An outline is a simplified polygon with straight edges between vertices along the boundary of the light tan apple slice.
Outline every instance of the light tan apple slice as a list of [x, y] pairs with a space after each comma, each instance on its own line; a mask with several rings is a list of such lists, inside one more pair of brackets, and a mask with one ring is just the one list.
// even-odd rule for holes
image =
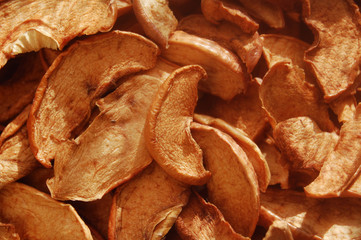
[[76, 133], [88, 120], [92, 109], [99, 98], [114, 86], [118, 79], [124, 75], [151, 68], [155, 65], [159, 50], [154, 43], [137, 34], [128, 32], [114, 31], [113, 32], [97, 35], [82, 41], [77, 42], [66, 51], [59, 56], [49, 69], [43, 78], [36, 92], [28, 123], [29, 139], [34, 156], [46, 167], [51, 167], [51, 161], [55, 156], [59, 142], [76, 137]]
[[77, 239], [92, 240], [91, 234], [89, 229], [81, 219], [71, 205], [67, 204], [61, 203], [53, 199], [48, 195], [26, 185], [19, 183], [12, 183], [7, 185], [0, 190], [0, 218], [13, 223], [21, 239], [37, 239], [42, 240], [55, 239]]
[[277, 220], [272, 223], [272, 224], [268, 229], [266, 234], [263, 240], [294, 240], [292, 233], [289, 226], [288, 226], [287, 222], [286, 222], [282, 220]]
[[190, 191], [188, 186], [172, 178], [155, 162], [150, 165], [141, 174], [124, 185], [118, 188], [114, 196], [109, 223], [109, 240], [120, 239], [156, 239], [160, 240], [164, 237], [176, 220], [183, 207], [187, 202], [189, 197]]
[[201, 150], [192, 137], [190, 131], [190, 125], [193, 119], [193, 113], [198, 98], [197, 85], [200, 80], [206, 78], [206, 72], [200, 66], [194, 65], [190, 65], [178, 69], [172, 73], [162, 85], [153, 101], [151, 108], [149, 110], [145, 127], [145, 139], [148, 150], [156, 162], [169, 174], [176, 179], [191, 185], [204, 185], [210, 176], [210, 172], [206, 171], [203, 166], [202, 155]]
[[213, 94], [227, 100], [231, 99], [237, 94], [245, 91], [250, 77], [247, 73], [245, 66], [238, 57], [228, 50], [217, 43], [211, 40], [195, 36], [178, 30], [173, 33], [169, 40], [169, 48], [161, 52], [163, 56], [170, 61], [171, 61], [181, 65], [198, 64], [202, 66], [207, 72], [208, 78], [200, 81], [199, 86], [200, 90]]
[[191, 127], [193, 136], [203, 151], [205, 166], [212, 174], [211, 178], [207, 183], [208, 195], [209, 201], [218, 207], [218, 208], [237, 233], [239, 233], [246, 237], [252, 236], [258, 220], [260, 206], [259, 193], [259, 189], [256, 174], [252, 165], [249, 161], [246, 154], [238, 144], [228, 135], [214, 128], [204, 125], [193, 123]]
[[356, 97], [353, 95], [347, 95], [340, 97], [330, 103], [330, 107], [337, 116], [340, 123], [344, 123], [353, 119], [355, 114], [357, 104]]
[[13, 224], [9, 224], [1, 223], [0, 221], [0, 239], [3, 240], [20, 240], [20, 238]]
[[115, 22], [117, 15], [117, 8], [114, 1], [106, 0], [92, 0], [84, 2], [75, 0], [67, 1], [32, 1], [31, 3], [19, 0], [13, 1], [4, 1], [0, 2], [0, 16], [2, 28], [0, 35], [0, 68], [4, 66], [8, 59], [18, 54], [27, 52], [36, 51], [46, 47], [56, 49], [56, 48], [63, 49], [68, 42], [75, 37], [81, 35], [89, 35], [110, 30]]
[[138, 21], [142, 26], [147, 36], [153, 40], [157, 43], [162, 47], [167, 48], [168, 46], [168, 40], [172, 32], [176, 29], [178, 22], [172, 11], [168, 5], [168, 1], [164, 0], [161, 1], [157, 0], [149, 0], [145, 1], [141, 0], [133, 0], [133, 7], [135, 15]]

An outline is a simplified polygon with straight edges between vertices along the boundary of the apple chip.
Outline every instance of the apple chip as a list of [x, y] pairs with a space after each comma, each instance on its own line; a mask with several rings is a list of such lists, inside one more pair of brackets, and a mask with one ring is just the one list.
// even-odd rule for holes
[[20, 240], [20, 238], [18, 234], [15, 229], [15, 228], [13, 224], [5, 224], [0, 222], [0, 240]]
[[12, 183], [3, 187], [0, 191], [0, 220], [3, 222], [11, 222], [15, 227], [21, 239], [42, 239], [46, 240], [51, 239], [92, 239], [90, 231], [78, 215], [71, 205], [58, 202], [50, 197], [50, 196], [24, 184], [18, 183]]
[[202, 12], [205, 18], [209, 21], [215, 24], [219, 24], [221, 21], [225, 20], [229, 22], [233, 23], [239, 27], [243, 32], [251, 34], [255, 33], [258, 29], [259, 25], [238, 5], [228, 0], [201, 0], [201, 6]]
[[361, 28], [360, 24], [361, 18], [358, 8], [354, 2], [349, 0], [344, 1], [312, 0], [307, 0], [304, 2], [303, 13], [306, 22], [315, 33], [315, 39], [312, 46], [308, 49], [305, 55], [305, 60], [311, 67], [318, 81], [320, 87], [323, 92], [326, 101], [330, 101], [336, 98], [341, 94], [351, 88], [360, 72], [360, 63], [361, 51], [359, 46], [361, 37]]
[[159, 50], [155, 44], [139, 35], [128, 32], [113, 31], [112, 32], [94, 36], [82, 41], [78, 41], [65, 52], [60, 55], [52, 65], [43, 78], [37, 90], [32, 107], [28, 123], [29, 139], [34, 156], [46, 167], [51, 167], [51, 161], [55, 156], [59, 146], [58, 142], [76, 137], [76, 133], [89, 119], [91, 110], [99, 98], [115, 85], [117, 80], [124, 75], [151, 68], [155, 65], [156, 60]]
[[232, 125], [244, 131], [250, 139], [255, 140], [260, 137], [268, 125], [267, 116], [262, 107], [262, 103], [259, 97], [259, 84], [255, 81], [251, 81], [245, 94], [236, 95], [231, 101], [226, 101], [207, 94], [203, 95], [199, 100], [197, 105], [196, 112], [199, 113], [222, 119]]
[[189, 200], [187, 204], [183, 209], [181, 213], [178, 217], [175, 224], [178, 234], [184, 239], [190, 239], [194, 240], [198, 239], [211, 240], [209, 239], [220, 240], [244, 240], [248, 239], [239, 234], [234, 231], [232, 227], [224, 218], [222, 214], [214, 204], [208, 203], [201, 197], [196, 193], [191, 195]]
[[195, 114], [194, 119], [196, 122], [216, 128], [231, 136], [244, 151], [246, 154], [254, 169], [258, 179], [259, 187], [261, 191], [266, 191], [268, 185], [271, 177], [267, 162], [266, 161], [256, 143], [249, 139], [243, 131], [237, 128], [232, 126], [223, 120], [203, 115]]
[[290, 190], [285, 190], [269, 189], [265, 194], [261, 194], [261, 200], [262, 210], [260, 214], [260, 224], [266, 227], [270, 226], [275, 220], [282, 220], [287, 222], [293, 235], [294, 239], [358, 239], [361, 235], [360, 221], [361, 215], [361, 199], [351, 198], [317, 199], [307, 198], [304, 193]]
[[284, 35], [274, 34], [264, 34], [260, 36], [263, 40], [263, 53], [269, 69], [274, 65], [279, 62], [290, 62], [295, 65], [303, 69], [305, 69], [304, 55], [305, 51], [309, 48], [309, 44], [300, 40], [296, 38]]
[[109, 225], [109, 239], [162, 239], [169, 230], [176, 220], [183, 207], [187, 202], [189, 197], [190, 191], [188, 187], [182, 183], [174, 179], [165, 173], [161, 167], [154, 162], [144, 170], [141, 174], [124, 185], [118, 188], [114, 196]]
[[115, 0], [115, 2], [117, 9], [117, 17], [118, 17], [127, 13], [132, 10], [132, 7], [133, 5], [131, 0]]
[[42, 64], [45, 69], [48, 69], [50, 66], [59, 55], [60, 55], [61, 51], [56, 50], [48, 48], [44, 48], [39, 51], [39, 52]]
[[335, 127], [330, 118], [327, 105], [323, 101], [322, 97], [317, 88], [313, 85], [305, 81], [305, 75], [303, 70], [296, 66], [286, 62], [279, 62], [272, 67], [267, 73], [264, 78], [260, 88], [260, 95], [263, 105], [269, 116], [270, 122], [273, 127], [279, 122], [295, 117], [303, 116], [307, 116], [314, 120], [323, 131], [334, 131]]
[[195, 65], [191, 65], [175, 70], [162, 85], [157, 93], [149, 110], [145, 127], [145, 139], [148, 150], [154, 159], [169, 174], [176, 179], [191, 185], [204, 185], [210, 176], [210, 173], [204, 169], [202, 159], [202, 151], [192, 137], [190, 133], [190, 126], [195, 106], [198, 98], [197, 89], [197, 85], [200, 80], [206, 77], [206, 72], [199, 66]]
[[355, 179], [349, 186], [342, 194], [342, 196], [344, 196], [348, 197], [348, 196], [352, 197], [356, 197], [361, 198], [361, 176], [359, 172], [358, 175]]
[[212, 127], [199, 124], [193, 123], [191, 128], [193, 136], [203, 151], [205, 167], [213, 174], [207, 184], [208, 194], [209, 201], [218, 207], [223, 214], [226, 220], [229, 222], [236, 232], [248, 237], [252, 236], [257, 223], [260, 205], [259, 198], [259, 191], [256, 173], [255, 172], [245, 153], [239, 145], [228, 135]]
[[168, 1], [164, 0], [161, 1], [157, 0], [149, 0], [145, 1], [141, 0], [133, 0], [133, 9], [138, 21], [143, 28], [147, 36], [148, 36], [162, 47], [167, 48], [168, 46], [168, 40], [172, 32], [176, 29], [178, 22], [168, 5]]
[[289, 226], [288, 226], [287, 222], [280, 220], [275, 220], [269, 228], [264, 239], [263, 237], [263, 240], [292, 240], [294, 239], [291, 231]]
[[340, 137], [333, 151], [328, 154], [319, 174], [317, 178], [309, 185], [305, 187], [305, 190], [308, 195], [314, 197], [337, 197], [348, 187], [357, 176], [360, 171], [361, 157], [359, 130], [361, 127], [361, 105], [359, 104], [356, 109], [355, 117], [354, 119], [343, 124], [340, 131]]
[[215, 41], [224, 47], [232, 50], [237, 53], [237, 54], [246, 65], [248, 73], [251, 73], [258, 62], [262, 54], [262, 49], [263, 43], [257, 31], [253, 34], [248, 34], [244, 32], [238, 27], [231, 23], [225, 22], [221, 22], [217, 25], [213, 24], [206, 20], [204, 16], [199, 14], [194, 14], [183, 18], [179, 23], [177, 29], [178, 29], [197, 36]]
[[338, 98], [330, 103], [330, 107], [333, 111], [338, 117], [338, 122], [343, 123], [349, 121], [353, 119], [355, 114], [357, 103], [356, 99], [354, 95], [347, 95]]
[[208, 79], [202, 79], [199, 84], [199, 89], [203, 91], [208, 92], [226, 100], [230, 100], [236, 95], [245, 91], [249, 80], [249, 76], [246, 71], [244, 65], [237, 56], [217, 43], [211, 40], [195, 36], [179, 30], [176, 30], [169, 39], [169, 48], [162, 52], [162, 56], [171, 61], [181, 65], [198, 64], [202, 66], [208, 72]]
[[[68, 141], [64, 143], [59, 148], [59, 154], [56, 154], [54, 162], [54, 178], [50, 179], [47, 184], [51, 192], [52, 197], [63, 200], [73, 200], [90, 201], [101, 198], [105, 193], [131, 178], [151, 163], [152, 159], [147, 150], [145, 143], [143, 130], [149, 108], [158, 89], [168, 76], [164, 73], [157, 73], [164, 70], [156, 68], [149, 70], [155, 77], [148, 75], [148, 73], [140, 74], [130, 78], [120, 85], [115, 91], [96, 102], [100, 112], [89, 125], [87, 129], [74, 140]], [[164, 74], [163, 78], [157, 76]]]

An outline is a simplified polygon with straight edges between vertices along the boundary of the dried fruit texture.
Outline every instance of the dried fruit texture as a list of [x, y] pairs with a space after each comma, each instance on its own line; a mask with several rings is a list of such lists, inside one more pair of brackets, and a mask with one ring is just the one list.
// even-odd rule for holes
[[54, 166], [54, 177], [47, 182], [49, 188], [51, 192], [52, 197], [63, 200], [72, 200], [91, 201], [102, 197], [107, 192], [131, 178], [151, 163], [152, 159], [147, 150], [145, 143], [143, 131], [148, 111], [152, 103], [154, 97], [158, 89], [167, 76], [163, 78], [153, 77], [145, 73], [130, 78], [120, 85], [115, 91], [103, 98], [97, 101], [96, 105], [100, 108], [100, 112], [91, 123], [86, 130], [74, 140], [66, 142], [59, 147], [59, 154], [55, 155]]
[[305, 190], [308, 195], [314, 197], [337, 197], [348, 187], [357, 176], [360, 170], [361, 158], [361, 150], [359, 146], [360, 140], [361, 142], [359, 131], [361, 124], [361, 105], [358, 105], [356, 109], [355, 118], [352, 120], [343, 124], [340, 131], [340, 137], [333, 151], [328, 154], [319, 174], [317, 178], [309, 185], [305, 187]]
[[218, 24], [223, 21], [227, 21], [236, 25], [240, 28], [243, 32], [251, 34], [255, 33], [258, 29], [259, 25], [247, 14], [245, 10], [238, 5], [230, 1], [226, 0], [201, 0], [201, 9], [204, 16], [207, 20], [215, 24]]
[[132, 10], [132, 7], [133, 5], [131, 0], [115, 0], [115, 2], [117, 9], [117, 17], [118, 17], [127, 13]]
[[127, 32], [114, 31], [112, 32], [98, 35], [76, 43], [58, 57], [44, 76], [37, 90], [28, 123], [29, 137], [31, 147], [35, 157], [46, 167], [51, 167], [50, 161], [54, 158], [57, 151], [59, 141], [73, 138], [76, 132], [86, 123], [90, 116], [91, 110], [99, 98], [116, 84], [117, 79], [125, 75], [139, 71], [151, 68], [155, 65], [156, 60], [159, 50], [155, 44], [139, 35]]
[[280, 29], [284, 27], [285, 23], [283, 13], [281, 9], [277, 6], [264, 0], [255, 0], [251, 1], [247, 0], [238, 0], [244, 7], [248, 13], [258, 19], [259, 19], [264, 22], [268, 25], [273, 28]]
[[340, 123], [343, 123], [349, 121], [353, 119], [355, 114], [357, 103], [356, 99], [354, 95], [349, 95], [338, 98], [330, 103], [330, 107], [337, 116]]
[[311, 46], [309, 44], [300, 40], [296, 38], [284, 35], [274, 34], [264, 34], [260, 36], [263, 40], [263, 53], [267, 63], [269, 69], [274, 65], [279, 62], [290, 62], [295, 65], [303, 69], [305, 69], [304, 55], [305, 51]]
[[266, 194], [261, 194], [261, 202], [262, 208], [266, 211], [261, 211], [260, 220], [267, 225], [271, 225], [277, 218], [287, 222], [292, 232], [295, 239], [300, 239], [302, 235], [304, 240], [308, 234], [308, 239], [358, 239], [361, 235], [361, 231], [359, 224], [361, 209], [361, 199], [351, 198], [318, 199], [308, 198], [303, 193], [290, 190], [285, 190], [269, 189]]
[[281, 188], [284, 189], [290, 188], [289, 187], [288, 181], [289, 177], [289, 165], [286, 160], [276, 146], [274, 142], [274, 140], [269, 137], [268, 137], [260, 143], [258, 145], [265, 159], [270, 170], [271, 176], [270, 180], [269, 185], [273, 185], [280, 184]]
[[253, 34], [248, 34], [244, 32], [237, 26], [231, 23], [225, 22], [221, 22], [217, 24], [213, 24], [207, 20], [203, 15], [198, 14], [194, 14], [183, 18], [179, 23], [177, 29], [181, 30], [194, 35], [212, 40], [218, 43], [224, 47], [232, 50], [237, 53], [237, 54], [245, 64], [247, 68], [248, 73], [251, 73], [261, 57], [262, 53], [263, 43], [257, 31]]
[[217, 239], [222, 240], [244, 240], [248, 239], [239, 234], [234, 231], [232, 227], [224, 218], [222, 214], [215, 205], [207, 202], [201, 197], [197, 194], [192, 194], [187, 204], [183, 209], [181, 213], [177, 218], [175, 226], [178, 233], [181, 237], [183, 239], [195, 240], [200, 239], [208, 240], [212, 239], [217, 240]]
[[287, 222], [280, 220], [275, 220], [269, 228], [264, 239], [265, 240], [292, 240], [294, 239], [291, 231], [287, 223]]
[[355, 179], [352, 184], [350, 184], [348, 188], [342, 193], [342, 196], [358, 197], [361, 198], [361, 176], [359, 172], [358, 175]]
[[360, 72], [360, 68], [359, 64], [361, 55], [360, 45], [361, 29], [360, 23], [361, 19], [358, 8], [353, 1], [349, 0], [339, 1], [333, 2], [325, 0], [308, 0], [304, 2], [303, 13], [305, 21], [314, 32], [315, 38], [313, 44], [305, 54], [305, 60], [311, 67], [318, 81], [320, 87], [323, 92], [326, 101], [330, 101], [336, 98], [341, 94], [351, 88], [357, 76]]
[[176, 29], [178, 22], [172, 11], [168, 5], [168, 0], [150, 0], [146, 1], [138, 0], [133, 0], [133, 9], [138, 21], [143, 28], [147, 36], [149, 37], [161, 46], [167, 48], [168, 46], [168, 40], [172, 32]]
[[276, 142], [283, 155], [288, 159], [293, 169], [306, 170], [313, 172], [319, 172], [327, 157], [334, 149], [340, 137], [335, 133], [323, 132], [313, 120], [307, 117], [299, 117], [297, 118], [292, 118], [278, 123], [275, 128], [273, 134]]
[[51, 239], [92, 239], [90, 231], [78, 215], [71, 205], [58, 202], [46, 194], [26, 185], [19, 183], [12, 183], [7, 185], [0, 190], [0, 217], [1, 221], [11, 222], [15, 227], [21, 239], [42, 239], [46, 240]]
[[252, 165], [249, 161], [246, 154], [238, 144], [228, 135], [212, 127], [194, 123], [191, 128], [193, 136], [203, 151], [205, 167], [212, 173], [211, 179], [207, 182], [208, 198], [210, 202], [217, 206], [224, 216], [227, 221], [229, 222], [236, 232], [248, 237], [252, 236], [257, 223], [260, 205], [259, 198], [259, 191], [257, 177]]
[[317, 88], [313, 85], [305, 81], [305, 75], [303, 70], [296, 66], [285, 62], [281, 62], [274, 65], [266, 74], [260, 87], [260, 96], [263, 106], [268, 114], [270, 122], [273, 127], [274, 128], [277, 123], [294, 117], [307, 116], [314, 120], [323, 131], [334, 131], [335, 127], [330, 118], [327, 105], [323, 101], [322, 97]]
[[15, 229], [14, 225], [10, 224], [5, 224], [0, 222], [0, 240], [20, 240], [20, 238], [18, 234]]
[[264, 131], [268, 123], [266, 112], [262, 109], [262, 103], [259, 97], [259, 84], [255, 81], [251, 81], [245, 94], [236, 95], [231, 101], [225, 101], [214, 96], [205, 94], [199, 100], [197, 104], [196, 112], [208, 115], [213, 117], [222, 119], [233, 126], [242, 130], [247, 134], [249, 138], [255, 141]]
[[39, 51], [39, 52], [41, 60], [43, 67], [43, 68], [48, 69], [50, 66], [59, 55], [60, 55], [61, 51], [55, 50], [48, 48], [44, 48]]
[[194, 121], [206, 125], [211, 126], [218, 129], [232, 137], [236, 142], [243, 149], [252, 165], [254, 169], [257, 176], [259, 187], [261, 191], [266, 191], [268, 185], [270, 181], [271, 176], [269, 168], [267, 163], [256, 143], [249, 139], [243, 131], [235, 127], [220, 119], [218, 119], [204, 115], [194, 114]]
[[199, 89], [217, 96], [228, 101], [238, 94], [245, 91], [250, 76], [246, 73], [245, 66], [237, 56], [217, 43], [211, 40], [195, 36], [182, 31], [176, 30], [169, 39], [169, 48], [161, 52], [163, 56], [170, 61], [171, 61], [181, 65], [198, 64], [202, 66], [208, 73], [208, 78], [200, 81], [199, 85]]
[[116, 192], [113, 201], [109, 226], [109, 239], [162, 239], [169, 230], [176, 220], [183, 207], [187, 202], [189, 197], [190, 191], [187, 186], [177, 181], [165, 173], [160, 166], [154, 162], [139, 175], [126, 184], [120, 187]]
[[206, 171], [203, 166], [202, 155], [202, 151], [192, 137], [190, 131], [190, 125], [193, 119], [193, 112], [198, 99], [197, 85], [200, 80], [206, 77], [206, 72], [200, 66], [194, 65], [190, 65], [178, 69], [172, 73], [162, 85], [157, 93], [149, 110], [145, 127], [145, 139], [148, 151], [157, 163], [169, 174], [176, 179], [185, 183], [192, 185], [204, 185], [210, 176], [210, 172]]
[[81, 35], [89, 35], [94, 34], [100, 31], [103, 32], [108, 31], [112, 28], [117, 16], [117, 7], [113, 1], [105, 0], [93, 0], [85, 2], [75, 1], [34, 1], [30, 2], [19, 0], [13, 1], [5, 1], [0, 4], [0, 17], [2, 20], [2, 30], [0, 36], [0, 68], [4, 66], [8, 59], [18, 54], [27, 52], [36, 51], [46, 47], [56, 49], [56, 48], [63, 49], [68, 42], [75, 37]]
[[19, 57], [19, 59], [14, 59], [16, 62], [16, 67], [13, 74], [7, 79], [3, 79], [0, 83], [0, 122], [4, 123], [10, 120], [19, 114], [23, 109], [25, 107], [32, 102], [36, 89], [41, 79], [45, 72], [41, 64], [40, 58], [38, 53], [29, 53], [29, 54]]

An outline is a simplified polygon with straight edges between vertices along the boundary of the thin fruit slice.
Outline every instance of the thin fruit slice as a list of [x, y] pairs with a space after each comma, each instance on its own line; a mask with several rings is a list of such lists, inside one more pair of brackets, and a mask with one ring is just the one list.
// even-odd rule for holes
[[145, 139], [148, 150], [156, 162], [169, 174], [176, 179], [191, 185], [204, 185], [210, 176], [210, 172], [206, 171], [203, 166], [202, 155], [202, 151], [192, 137], [190, 131], [190, 126], [195, 106], [198, 98], [197, 85], [200, 80], [206, 78], [206, 72], [200, 66], [194, 65], [190, 65], [178, 69], [172, 73], [160, 88], [149, 111], [145, 127]]
[[323, 92], [326, 101], [330, 101], [336, 98], [341, 94], [351, 88], [356, 78], [360, 73], [360, 64], [361, 50], [360, 46], [361, 32], [361, 27], [360, 23], [361, 19], [360, 13], [354, 1], [348, 0], [339, 1], [319, 0], [304, 0], [303, 14], [306, 22], [315, 34], [315, 39], [312, 46], [308, 49], [305, 55], [305, 60], [311, 67], [318, 81], [320, 87]]
[[162, 56], [171, 61], [181, 65], [198, 64], [202, 66], [208, 73], [208, 78], [200, 81], [199, 85], [199, 89], [203, 91], [208, 92], [226, 100], [230, 100], [236, 95], [246, 90], [247, 85], [249, 78], [244, 65], [237, 56], [217, 43], [211, 40], [195, 36], [182, 31], [176, 30], [169, 39], [169, 48], [162, 52]]
[[20, 240], [20, 238], [13, 224], [5, 224], [0, 222], [0, 240]]
[[356, 97], [353, 95], [347, 95], [339, 98], [338, 98], [330, 103], [330, 107], [337, 116], [340, 123], [343, 123], [349, 121], [353, 119], [355, 114], [357, 104]]
[[239, 234], [234, 231], [232, 227], [224, 218], [222, 214], [216, 206], [212, 204], [207, 202], [200, 196], [196, 193], [191, 195], [191, 196], [187, 204], [183, 209], [181, 213], [178, 217], [175, 224], [178, 233], [182, 239], [186, 239], [223, 240], [244, 240], [248, 239]]
[[15, 227], [18, 232], [21, 239], [42, 239], [46, 240], [51, 239], [87, 239], [92, 240], [90, 230], [80, 218], [72, 206], [68, 204], [61, 203], [53, 199], [48, 195], [26, 185], [19, 183], [12, 183], [7, 185], [0, 190], [0, 219], [11, 222]]
[[294, 239], [291, 231], [290, 228], [286, 222], [282, 220], [277, 220], [275, 221], [274, 221], [267, 231], [267, 232], [263, 240], [292, 240]]
[[109, 223], [109, 239], [162, 239], [173, 225], [182, 209], [186, 204], [188, 200], [190, 192], [189, 187], [174, 179], [164, 172], [160, 166], [154, 162], [139, 175], [126, 184], [118, 188], [114, 196]]
[[226, 220], [229, 222], [236, 232], [248, 237], [252, 236], [258, 220], [260, 204], [259, 199], [259, 191], [257, 177], [252, 165], [249, 161], [246, 154], [238, 144], [228, 135], [212, 127], [194, 123], [192, 125], [192, 134], [203, 151], [205, 167], [213, 174], [207, 184], [208, 194], [209, 201], [218, 207], [223, 214]]
[[140, 23], [148, 37], [157, 43], [162, 47], [167, 48], [168, 46], [168, 40], [172, 32], [176, 29], [178, 22], [171, 9], [169, 8], [167, 0], [149, 0], [145, 1], [141, 0], [133, 0], [133, 7], [135, 15], [139, 23]]
[[39, 0], [30, 2], [18, 0], [12, 1], [4, 1], [0, 2], [0, 16], [2, 28], [0, 35], [0, 68], [4, 66], [8, 59], [18, 54], [26, 52], [37, 51], [45, 47], [56, 49], [56, 48], [63, 49], [68, 42], [75, 37], [81, 35], [89, 35], [94, 34], [100, 31], [108, 31], [112, 28], [117, 16], [117, 9], [114, 1], [106, 0], [93, 0], [84, 2], [75, 0], [67, 1], [48, 1], [44, 2]]
[[359, 172], [358, 175], [351, 185], [342, 193], [342, 196], [352, 197], [356, 197], [361, 198], [361, 175]]
[[117, 80], [124, 75], [151, 68], [155, 65], [156, 60], [159, 50], [155, 44], [141, 36], [130, 32], [113, 31], [113, 32], [98, 35], [76, 43], [58, 57], [44, 76], [37, 90], [30, 114], [28, 123], [29, 139], [34, 156], [46, 167], [51, 167], [51, 160], [55, 157], [59, 142], [76, 137], [76, 132], [86, 123], [90, 116], [91, 110], [94, 106], [97, 99], [98, 99], [115, 85]]

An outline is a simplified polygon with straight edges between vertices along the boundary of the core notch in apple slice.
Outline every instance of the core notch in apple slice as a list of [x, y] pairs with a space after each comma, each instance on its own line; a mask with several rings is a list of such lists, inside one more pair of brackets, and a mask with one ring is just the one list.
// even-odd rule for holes
[[149, 110], [145, 127], [145, 136], [147, 148], [151, 155], [166, 172], [173, 177], [178, 180], [191, 185], [202, 185], [206, 183], [210, 176], [210, 172], [206, 171], [203, 166], [202, 151], [192, 137], [190, 131], [190, 125], [193, 119], [194, 110], [198, 97], [197, 88], [198, 82], [202, 79], [206, 78], [206, 72], [202, 67], [195, 65], [190, 65], [178, 69], [172, 73], [162, 85], [157, 93]]

